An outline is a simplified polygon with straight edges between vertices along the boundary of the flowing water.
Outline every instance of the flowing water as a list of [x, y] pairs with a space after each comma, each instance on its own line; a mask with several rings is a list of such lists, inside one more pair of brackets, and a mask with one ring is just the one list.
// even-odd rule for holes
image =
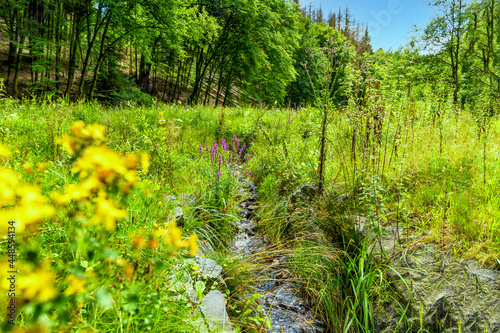
[[[261, 305], [271, 324], [270, 333], [305, 333], [324, 332], [322, 323], [314, 319], [314, 314], [310, 304], [304, 301], [298, 293], [299, 286], [291, 277], [290, 273], [287, 269], [288, 260], [286, 255], [273, 253], [272, 257], [260, 263], [267, 268], [257, 274], [259, 278], [255, 286], [258, 293], [263, 295], [260, 299]], [[259, 232], [254, 213], [258, 206], [258, 191], [252, 182], [244, 181], [245, 195], [246, 199], [240, 203], [240, 213], [241, 219], [233, 224], [236, 230], [236, 234], [230, 248], [233, 253], [243, 256], [243, 260], [255, 260], [255, 258], [266, 258], [266, 254], [270, 253], [270, 244]]]

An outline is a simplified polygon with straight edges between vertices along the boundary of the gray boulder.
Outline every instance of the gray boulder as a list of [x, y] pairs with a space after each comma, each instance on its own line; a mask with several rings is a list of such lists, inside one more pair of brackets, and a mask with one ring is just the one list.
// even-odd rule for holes
[[212, 290], [203, 298], [198, 308], [202, 314], [210, 330], [210, 331], [233, 332], [232, 326], [229, 320], [229, 317], [226, 310], [225, 301], [225, 297], [220, 291], [216, 290]]
[[290, 201], [292, 204], [295, 203], [306, 202], [311, 200], [317, 193], [317, 185], [304, 184], [300, 186], [291, 194]]
[[202, 276], [202, 277], [213, 280], [218, 281], [222, 280], [223, 274], [223, 268], [219, 265], [213, 260], [208, 258], [202, 258], [200, 257], [196, 259], [199, 266], [198, 270]]

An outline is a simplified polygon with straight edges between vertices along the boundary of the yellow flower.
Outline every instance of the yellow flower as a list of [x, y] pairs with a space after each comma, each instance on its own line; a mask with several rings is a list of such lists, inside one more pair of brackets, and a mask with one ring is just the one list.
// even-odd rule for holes
[[66, 289], [65, 293], [69, 295], [75, 294], [78, 293], [82, 293], [86, 291], [86, 289], [87, 281], [72, 274], [71, 274], [66, 278], [66, 282], [70, 284], [68, 288]]
[[31, 163], [27, 162], [26, 161], [23, 165], [23, 169], [29, 174], [30, 174], [34, 171], [33, 170]]
[[187, 242], [189, 247], [189, 255], [193, 257], [197, 254], [198, 250], [198, 238], [195, 233], [191, 234]]
[[30, 224], [39, 222], [45, 219], [52, 217], [55, 213], [55, 209], [51, 206], [47, 204], [47, 199], [40, 193], [40, 189], [38, 187], [27, 185], [20, 185], [15, 190], [20, 199], [17, 205], [12, 209], [1, 211], [0, 218], [0, 227], [2, 234], [7, 233], [8, 223], [12, 221], [15, 222], [15, 232], [23, 232], [26, 226]]
[[96, 205], [96, 214], [88, 221], [92, 225], [96, 225], [100, 223], [104, 223], [104, 227], [109, 231], [114, 231], [116, 226], [116, 221], [125, 218], [128, 213], [124, 210], [119, 209], [114, 206], [114, 202], [106, 199], [104, 195], [100, 195], [99, 197], [95, 199]]
[[136, 155], [132, 154], [128, 153], [130, 154], [126, 154], [125, 159], [125, 166], [129, 169], [137, 169], [138, 158]]
[[97, 124], [91, 124], [86, 127], [88, 134], [88, 136], [92, 138], [97, 141], [105, 141], [105, 139], [106, 139], [104, 134], [105, 130], [105, 127], [101, 125]]
[[73, 173], [79, 173], [81, 178], [86, 178], [91, 171], [95, 170], [97, 176], [101, 181], [112, 182], [117, 174], [124, 175], [127, 171], [127, 169], [119, 154], [104, 146], [92, 146], [85, 149], [81, 157], [75, 162], [75, 166], [72, 170]]
[[133, 245], [136, 247], [145, 247], [146, 243], [144, 237], [141, 235], [136, 237], [133, 240]]
[[8, 159], [11, 155], [11, 153], [7, 146], [1, 143], [0, 144], [0, 161], [4, 161]]
[[37, 167], [37, 170], [35, 171], [39, 172], [43, 172], [46, 168], [48, 164], [48, 162], [42, 162], [44, 163], [39, 163]]
[[59, 139], [58, 138], [58, 143], [62, 145], [63, 149], [69, 153], [71, 155], [73, 155], [79, 150], [80, 146], [77, 142], [72, 139], [69, 135], [65, 134]]
[[150, 166], [149, 155], [145, 153], [141, 153], [141, 164], [142, 170], [144, 174], [147, 174]]
[[16, 173], [9, 169], [0, 168], [0, 207], [14, 205], [16, 197], [15, 190], [19, 182]]
[[71, 126], [71, 130], [74, 135], [78, 138], [82, 138], [82, 139], [86, 137], [85, 133], [82, 132], [84, 132], [84, 128], [85, 126], [83, 122], [79, 121], [77, 122], [76, 122]]
[[40, 267], [33, 272], [26, 275], [20, 277], [18, 284], [20, 292], [22, 297], [28, 300], [33, 300], [35, 298], [41, 302], [46, 302], [54, 298], [58, 295], [58, 291], [54, 287], [53, 283], [55, 279], [55, 273], [47, 269]]

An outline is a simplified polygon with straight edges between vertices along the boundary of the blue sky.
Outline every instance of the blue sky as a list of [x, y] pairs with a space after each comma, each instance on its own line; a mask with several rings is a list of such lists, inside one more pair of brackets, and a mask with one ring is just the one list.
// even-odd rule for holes
[[409, 42], [409, 38], [412, 34], [412, 26], [416, 25], [420, 28], [424, 28], [434, 16], [434, 9], [424, 3], [424, 0], [311, 0], [300, 0], [301, 7], [308, 6], [310, 2], [314, 8], [319, 9], [320, 5], [326, 18], [330, 11], [337, 13], [341, 6], [343, 13], [347, 4], [351, 13], [357, 22], [361, 22], [365, 25], [368, 24], [372, 40], [371, 41], [374, 51], [380, 48], [387, 50], [391, 48], [395, 50]]

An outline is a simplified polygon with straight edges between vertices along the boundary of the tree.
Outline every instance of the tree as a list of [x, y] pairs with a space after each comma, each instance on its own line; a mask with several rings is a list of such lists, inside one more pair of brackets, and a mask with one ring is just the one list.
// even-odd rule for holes
[[467, 27], [468, 17], [466, 11], [467, 0], [437, 0], [431, 4], [438, 8], [441, 15], [431, 21], [424, 31], [422, 38], [425, 43], [425, 48], [444, 64], [448, 67], [452, 86], [453, 86], [453, 100], [456, 105], [458, 101], [458, 94], [460, 87], [460, 64], [469, 56], [469, 52], [462, 52]]

